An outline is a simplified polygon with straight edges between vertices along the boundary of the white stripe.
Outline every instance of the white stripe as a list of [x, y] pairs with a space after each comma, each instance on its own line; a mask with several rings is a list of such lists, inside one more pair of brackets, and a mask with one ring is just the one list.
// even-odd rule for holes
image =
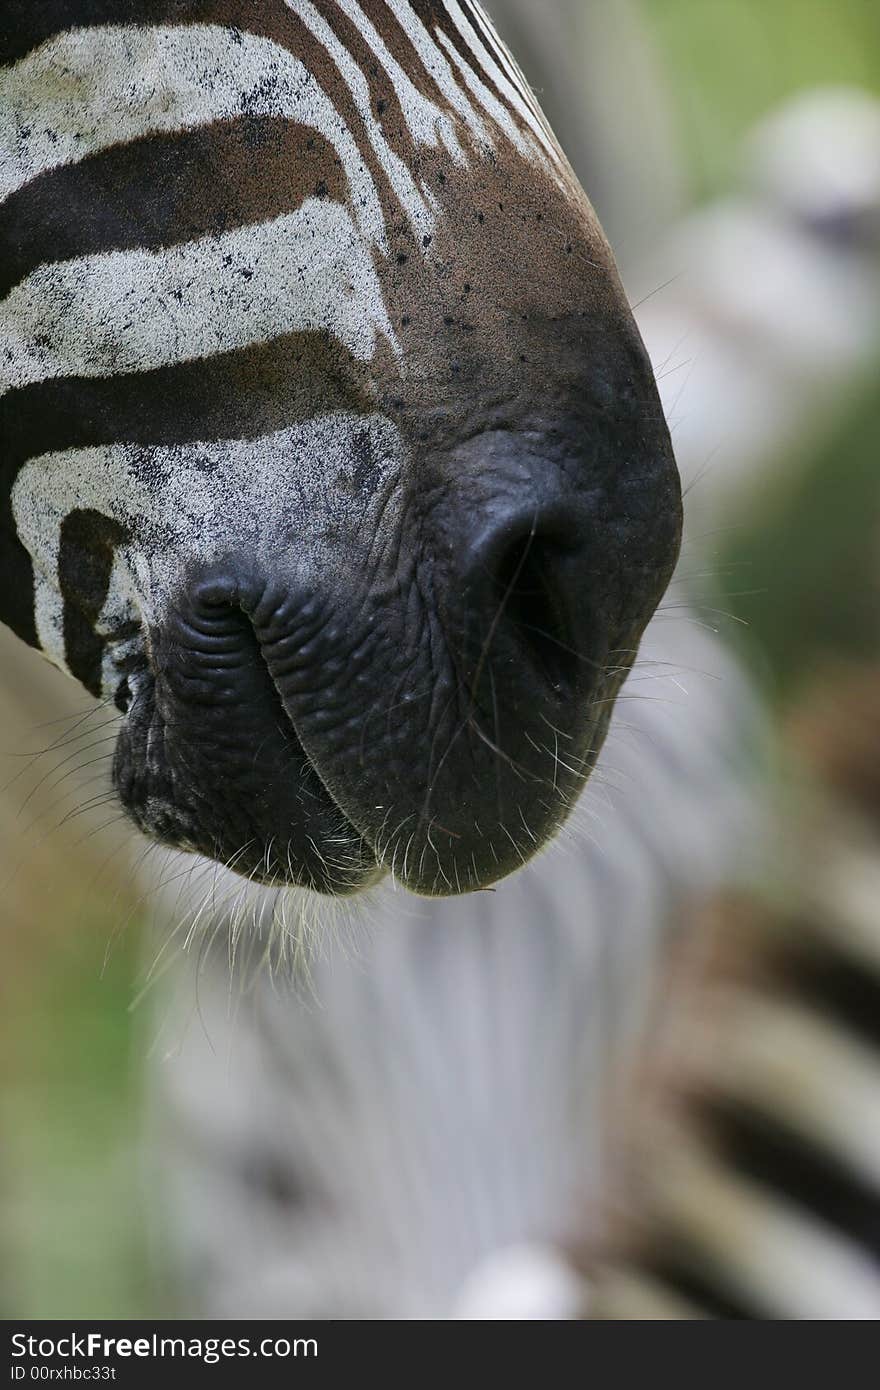
[[0, 200], [46, 170], [84, 158], [113, 144], [161, 132], [173, 132], [243, 115], [283, 117], [312, 127], [335, 146], [352, 190], [355, 213], [364, 233], [384, 247], [384, 221], [376, 189], [350, 132], [325, 93], [297, 57], [267, 39], [243, 33], [240, 43], [232, 43], [228, 28], [195, 25], [144, 29], [125, 26], [83, 28], [52, 39], [0, 74]]
[[405, 210], [420, 238], [436, 229], [437, 205], [432, 193], [424, 184], [418, 184], [409, 169], [387, 143], [372, 110], [369, 85], [361, 69], [310, 0], [286, 0], [286, 4], [302, 21], [324, 48], [338, 69], [352, 96], [363, 122], [368, 139], [401, 205]]
[[34, 564], [36, 625], [39, 644], [49, 658], [64, 668], [63, 603], [57, 574], [62, 521], [73, 509], [90, 508], [118, 522], [133, 537], [131, 549], [120, 547], [99, 629], [131, 611], [133, 596], [151, 621], [180, 583], [185, 565], [201, 559], [207, 563], [229, 554], [231, 548], [270, 554], [276, 572], [285, 560], [278, 547], [279, 534], [310, 515], [309, 498], [331, 490], [351, 454], [352, 437], [369, 432], [374, 456], [389, 473], [400, 467], [404, 447], [398, 433], [383, 416], [335, 412], [262, 437], [149, 447], [150, 478], [143, 476], [144, 449], [139, 445], [119, 444], [47, 453], [31, 460], [19, 470], [10, 497], [17, 531]]
[[705, 1315], [699, 1307], [669, 1288], [659, 1279], [642, 1271], [630, 1269], [622, 1265], [618, 1266], [601, 1267], [594, 1277], [596, 1291], [590, 1307], [590, 1317], [600, 1320], [701, 1320]]
[[668, 1151], [657, 1151], [649, 1185], [659, 1196], [667, 1238], [674, 1242], [680, 1237], [699, 1254], [710, 1277], [716, 1270], [735, 1295], [757, 1301], [776, 1319], [874, 1320], [880, 1317], [880, 1272], [864, 1248], [755, 1182], [724, 1170], [717, 1160], [696, 1145], [672, 1142]]
[[[21, 467], [12, 488], [11, 505], [19, 538], [33, 561], [35, 629], [40, 649], [51, 662], [69, 674], [65, 658], [64, 627], [64, 604], [58, 573], [61, 528], [66, 516], [76, 509], [88, 508], [126, 524], [134, 514], [150, 515], [157, 503], [133, 469], [122, 470], [112, 448], [45, 454]], [[125, 593], [107, 595], [111, 607], [122, 610], [127, 606]], [[120, 555], [116, 557], [110, 581], [120, 585]], [[127, 512], [120, 513], [123, 499]]]
[[444, 31], [438, 29], [437, 34], [438, 41], [446, 51], [454, 67], [460, 74], [466, 87], [494, 120], [504, 130], [511, 142], [524, 158], [530, 159], [534, 158], [534, 150], [529, 144], [507, 110], [484, 84], [475, 71], [463, 58], [452, 41]]
[[[94, 625], [96, 634], [107, 637], [138, 624], [140, 619], [132, 573], [132, 560], [125, 545], [115, 549], [104, 605]], [[142, 656], [142, 637], [137, 633], [123, 640], [106, 645], [102, 654], [101, 693], [103, 698], [112, 699], [121, 685], [121, 666], [125, 666], [127, 658]]]
[[877, 906], [880, 901], [880, 865], [873, 844], [866, 845], [854, 839], [852, 843], [842, 841], [828, 850], [817, 882], [808, 885], [808, 905], [811, 909], [809, 924], [804, 927], [836, 950], [844, 950], [862, 969], [874, 975], [880, 974], [880, 937]]
[[[554, 162], [558, 162], [558, 153], [555, 144], [549, 136], [545, 122], [538, 119], [530, 103], [526, 103], [518, 87], [512, 84], [482, 43], [479, 37], [465, 16], [456, 0], [444, 0], [444, 4], [457, 30], [486, 74], [491, 76], [497, 87], [507, 99], [513, 109], [517, 111], [540, 142], [545, 151]], [[515, 127], [515, 123], [506, 108], [492, 98], [496, 108], [506, 114], [502, 127], [509, 133], [510, 127]], [[481, 89], [489, 95], [485, 85], [481, 82]]]
[[296, 211], [268, 222], [158, 251], [134, 250], [105, 253], [39, 267], [11, 291], [0, 307], [0, 392], [41, 380], [66, 375], [100, 376], [145, 370], [243, 347], [295, 331], [328, 330], [360, 360], [370, 361], [378, 333], [395, 342], [370, 253], [345, 207], [331, 200], [309, 199]]
[[552, 131], [528, 81], [509, 49], [501, 39], [490, 18], [478, 0], [470, 0], [469, 8], [473, 13], [480, 28], [507, 76], [546, 133], [553, 138], [554, 148], [556, 143]]
[[[386, 70], [415, 144], [436, 146], [440, 140], [453, 159], [462, 166], [467, 163], [452, 118], [419, 92], [408, 75], [391, 53], [380, 34], [355, 0], [337, 0], [338, 6], [360, 30], [371, 50]], [[471, 135], [485, 142], [486, 136], [485, 127], [475, 111], [466, 104], [462, 112], [471, 128]]]
[[385, 0], [397, 21], [411, 43], [421, 62], [426, 73], [435, 84], [447, 103], [454, 108], [470, 126], [479, 140], [489, 144], [487, 129], [475, 108], [470, 102], [455, 77], [453, 69], [435, 39], [412, 9], [408, 0]]

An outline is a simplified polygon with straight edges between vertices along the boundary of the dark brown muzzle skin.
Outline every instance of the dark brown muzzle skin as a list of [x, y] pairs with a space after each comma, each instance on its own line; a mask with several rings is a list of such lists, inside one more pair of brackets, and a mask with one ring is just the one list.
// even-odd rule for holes
[[[115, 787], [133, 821], [165, 844], [206, 855], [258, 880], [348, 895], [389, 872], [416, 894], [456, 894], [486, 887], [518, 867], [553, 836], [583, 789], [605, 736], [616, 695], [672, 573], [680, 544], [681, 502], [677, 469], [651, 370], [607, 245], [589, 203], [560, 154], [548, 155], [532, 132], [514, 141], [483, 112], [489, 144], [458, 126], [464, 160], [413, 139], [385, 68], [362, 62], [384, 141], [432, 206], [430, 232], [415, 223], [365, 139], [363, 157], [382, 204], [384, 240], [364, 253], [364, 241], [323, 245], [332, 297], [358, 292], [349, 267], [371, 265], [383, 324], [368, 361], [320, 322], [276, 330], [263, 302], [252, 342], [152, 370], [40, 382], [5, 397], [0, 529], [8, 585], [0, 616], [34, 642], [31, 563], [15, 533], [8, 497], [22, 463], [42, 453], [124, 447], [133, 497], [114, 496], [111, 516], [72, 506], [59, 547], [68, 667], [90, 690], [113, 697], [124, 716], [114, 764]], [[48, 256], [64, 230], [64, 255], [99, 252], [147, 238], [152, 249], [296, 209], [354, 208], [356, 195], [326, 139], [303, 125], [246, 113], [224, 124], [120, 146], [37, 181], [12, 203], [5, 234], [17, 257]], [[365, 128], [331, 61], [289, 6], [231, 0], [182, 1], [173, 22], [227, 23], [232, 64], [242, 31], [258, 32], [297, 55], [334, 96], [352, 132]], [[114, 630], [106, 600], [124, 572], [134, 604]], [[421, 92], [441, 109], [445, 98], [394, 30]], [[426, 24], [450, 25], [448, 10], [427, 1], [411, 6]], [[392, 43], [390, 7], [365, 1], [365, 8]], [[228, 275], [254, 275], [238, 258]]]

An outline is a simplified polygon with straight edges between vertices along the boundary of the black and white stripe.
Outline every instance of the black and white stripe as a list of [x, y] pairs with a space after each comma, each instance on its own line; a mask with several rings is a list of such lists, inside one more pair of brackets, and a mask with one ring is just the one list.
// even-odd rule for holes
[[[125, 4], [58, 1], [38, 6], [13, 3], [4, 8], [0, 78], [0, 239], [4, 299], [0, 300], [0, 407], [4, 445], [0, 476], [0, 532], [6, 579], [0, 617], [95, 693], [114, 695], [120, 673], [104, 647], [151, 605], [126, 540], [133, 511], [156, 535], [174, 522], [178, 501], [159, 485], [162, 468], [187, 479], [187, 457], [161, 455], [170, 447], [261, 438], [269, 451], [277, 431], [328, 414], [340, 429], [337, 401], [310, 398], [308, 369], [280, 390], [276, 361], [313, 363], [333, 345], [334, 379], [347, 378], [348, 432], [363, 432], [361, 412], [377, 415], [374, 401], [349, 409], [364, 367], [381, 351], [401, 358], [400, 328], [390, 318], [381, 278], [399, 257], [400, 227], [427, 262], [443, 207], [423, 154], [465, 173], [503, 143], [563, 184], [566, 167], [525, 83], [477, 5], [449, 3], [199, 0]], [[82, 512], [106, 517], [86, 603], [66, 583], [60, 567], [66, 516]]]
[[599, 1274], [600, 1316], [874, 1320], [880, 1316], [880, 940], [876, 908], [880, 871], [875, 845], [852, 846], [851, 822], [832, 819], [815, 866], [802, 866], [802, 890], [795, 909], [782, 914], [753, 903], [721, 917], [720, 952], [738, 963], [711, 967], [692, 998], [684, 995], [669, 1072], [679, 1098], [653, 1112], [649, 1149], [640, 1157], [630, 1189], [631, 1207], [644, 1222], [635, 1244], [640, 1253]]

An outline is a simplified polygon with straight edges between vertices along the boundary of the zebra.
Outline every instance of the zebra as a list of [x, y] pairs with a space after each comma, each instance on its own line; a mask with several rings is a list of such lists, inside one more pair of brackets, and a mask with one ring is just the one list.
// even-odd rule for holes
[[653, 376], [601, 229], [519, 72], [478, 5], [450, 3], [169, 3], [85, 6], [7, 4], [2, 84], [4, 249], [2, 559], [5, 578], [0, 619], [122, 715], [113, 782], [131, 820], [159, 842], [228, 864], [253, 879], [349, 895], [390, 871], [403, 886], [431, 896], [485, 888], [529, 859], [563, 821], [603, 743], [615, 697], [672, 571], [681, 535], [680, 487]]

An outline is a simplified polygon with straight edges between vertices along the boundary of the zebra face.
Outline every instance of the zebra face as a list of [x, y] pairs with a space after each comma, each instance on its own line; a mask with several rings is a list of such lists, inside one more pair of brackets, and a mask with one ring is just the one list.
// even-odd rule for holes
[[140, 23], [86, 25], [70, 0], [61, 33], [39, 6], [19, 23], [1, 83], [12, 158], [3, 173], [0, 231], [8, 291], [1, 307], [4, 456], [0, 477], [1, 617], [123, 716], [113, 775], [124, 808], [149, 836], [214, 858], [265, 882], [290, 882], [337, 894], [355, 891], [389, 868], [417, 893], [454, 893], [486, 886], [522, 863], [557, 829], [588, 777], [643, 630], [671, 575], [680, 537], [680, 486], [654, 380], [598, 223], [511, 61], [476, 5], [396, 0], [236, 3], [186, 5], [136, 4]]

